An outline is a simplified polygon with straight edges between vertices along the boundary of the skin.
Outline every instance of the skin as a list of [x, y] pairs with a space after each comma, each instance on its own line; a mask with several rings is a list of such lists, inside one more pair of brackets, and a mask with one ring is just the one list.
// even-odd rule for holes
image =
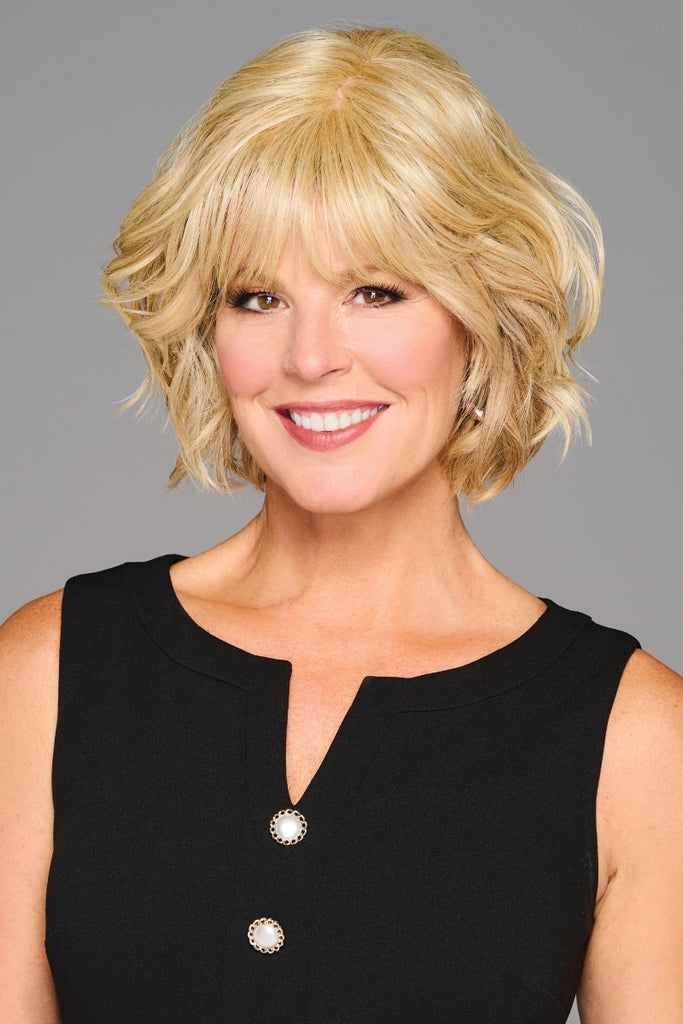
[[[467, 362], [461, 327], [422, 290], [382, 275], [381, 284], [403, 289], [406, 298], [392, 302], [369, 292], [375, 278], [334, 285], [317, 276], [293, 246], [285, 251], [268, 299], [246, 299], [247, 308], [226, 306], [218, 316], [215, 346], [242, 434], [269, 477], [263, 511], [242, 531], [211, 550], [173, 566], [172, 581], [182, 605], [205, 630], [252, 652], [293, 662], [287, 735], [287, 778], [293, 805], [301, 797], [323, 758], [365, 674], [417, 675], [471, 662], [519, 637], [544, 611], [543, 603], [492, 568], [472, 543], [436, 458], [448, 431]], [[600, 874], [595, 930], [589, 946], [580, 996], [582, 1020], [588, 1024], [683, 1024], [683, 680], [647, 655], [637, 651], [627, 665], [609, 723], [597, 804]], [[51, 1024], [59, 1020], [43, 948], [45, 887], [51, 851], [50, 773], [56, 714], [60, 595], [50, 595], [17, 612], [0, 632], [0, 1019], [12, 1024]], [[362, 435], [332, 451], [310, 449], [291, 436], [278, 409], [345, 400], [385, 409]], [[252, 293], [263, 290], [263, 282], [240, 282]]]

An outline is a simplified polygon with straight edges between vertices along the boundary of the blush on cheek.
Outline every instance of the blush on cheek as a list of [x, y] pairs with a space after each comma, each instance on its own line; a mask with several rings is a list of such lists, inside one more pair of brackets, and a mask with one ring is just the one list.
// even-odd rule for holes
[[266, 366], [260, 365], [244, 347], [231, 346], [229, 350], [218, 347], [218, 360], [222, 376], [228, 392], [232, 396], [258, 394], [267, 387], [272, 378], [272, 371]]
[[[421, 323], [411, 330], [387, 335], [385, 343], [368, 346], [367, 363], [387, 386], [399, 392], [418, 381], [427, 387], [439, 387], [447, 377], [458, 383], [463, 375], [466, 363], [466, 353], [462, 330], [455, 322], [439, 317], [435, 323]], [[391, 352], [391, 358], [387, 359], [387, 352]], [[378, 363], [375, 367], [373, 359]]]

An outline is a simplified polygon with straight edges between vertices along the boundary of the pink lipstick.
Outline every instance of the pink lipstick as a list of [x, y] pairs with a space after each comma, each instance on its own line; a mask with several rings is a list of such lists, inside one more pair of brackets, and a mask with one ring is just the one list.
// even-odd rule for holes
[[303, 446], [315, 451], [327, 451], [344, 446], [359, 438], [368, 431], [375, 421], [389, 407], [384, 404], [359, 403], [352, 401], [339, 401], [323, 403], [294, 405], [290, 407], [280, 407], [275, 410], [280, 417], [286, 430], [295, 440]]

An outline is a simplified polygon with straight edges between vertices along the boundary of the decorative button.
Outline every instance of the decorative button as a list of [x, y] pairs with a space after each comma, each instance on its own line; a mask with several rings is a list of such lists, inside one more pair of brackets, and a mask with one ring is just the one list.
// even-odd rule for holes
[[265, 954], [271, 954], [279, 950], [284, 945], [284, 932], [278, 922], [270, 918], [263, 917], [252, 922], [248, 930], [249, 943], [258, 951]]
[[270, 832], [275, 841], [283, 845], [295, 845], [303, 839], [307, 831], [307, 823], [303, 815], [299, 812], [290, 808], [277, 812], [270, 821]]

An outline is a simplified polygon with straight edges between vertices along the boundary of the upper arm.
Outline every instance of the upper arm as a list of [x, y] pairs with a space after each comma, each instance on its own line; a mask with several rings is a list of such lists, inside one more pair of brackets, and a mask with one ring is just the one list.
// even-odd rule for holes
[[581, 1019], [588, 1024], [633, 1024], [656, 1020], [657, 1024], [683, 1024], [683, 679], [643, 652], [636, 652], [628, 663], [621, 682], [608, 727], [598, 797], [598, 834], [602, 879], [593, 933], [589, 944], [579, 996]]
[[51, 768], [56, 723], [61, 595], [57, 592], [23, 607], [0, 628], [0, 1020], [19, 1024], [55, 1024], [59, 1021], [52, 981], [44, 950], [46, 885], [52, 851], [52, 827]]

